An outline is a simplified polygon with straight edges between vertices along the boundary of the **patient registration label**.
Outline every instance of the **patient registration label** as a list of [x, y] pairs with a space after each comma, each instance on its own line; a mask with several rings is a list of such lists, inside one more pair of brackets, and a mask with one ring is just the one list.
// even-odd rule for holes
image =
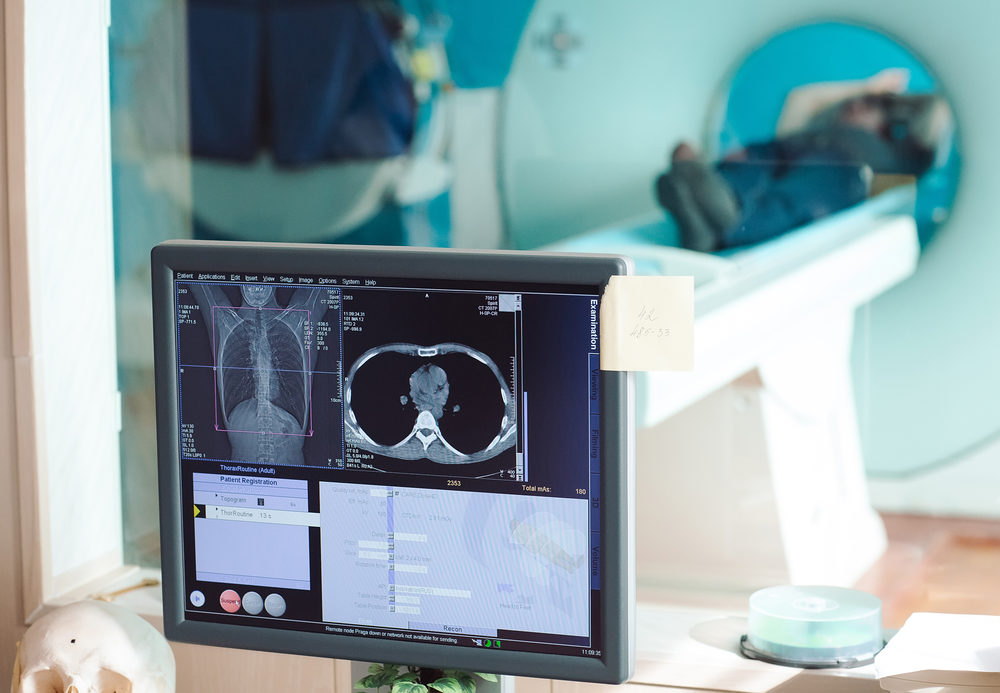
[[693, 370], [693, 276], [612, 276], [602, 299], [600, 313], [601, 369], [616, 371], [674, 371]]

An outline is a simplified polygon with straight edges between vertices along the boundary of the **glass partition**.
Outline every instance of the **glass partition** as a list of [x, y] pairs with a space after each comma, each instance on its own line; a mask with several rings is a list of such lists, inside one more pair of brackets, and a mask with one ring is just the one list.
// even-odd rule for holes
[[[884, 596], [893, 626], [915, 608], [997, 611], [995, 593], [967, 582], [961, 561], [1000, 561], [1000, 368], [995, 357], [1000, 338], [988, 309], [1000, 295], [993, 264], [998, 254], [987, 191], [996, 180], [974, 154], [994, 142], [984, 90], [970, 86], [974, 57], [937, 48], [925, 25], [942, 12], [929, 0], [908, 4], [905, 13], [849, 2], [835, 18], [822, 0], [749, 3], [567, 0], [472, 3], [434, 1], [113, 0], [111, 31], [114, 199], [126, 540], [130, 560], [151, 566], [158, 562], [148, 252], [168, 237], [619, 252], [633, 256], [639, 273], [695, 275], [696, 369], [693, 374], [647, 374], [639, 377], [639, 575], [644, 598], [683, 599], [708, 587], [728, 596], [792, 579], [861, 586]], [[946, 575], [934, 586], [914, 575]], [[978, 591], [984, 600], [946, 601]]]

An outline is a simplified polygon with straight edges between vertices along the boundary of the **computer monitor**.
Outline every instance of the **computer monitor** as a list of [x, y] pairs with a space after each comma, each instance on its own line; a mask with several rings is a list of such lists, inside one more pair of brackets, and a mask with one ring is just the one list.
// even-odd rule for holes
[[168, 242], [152, 249], [157, 416], [165, 631], [169, 638], [188, 642], [350, 659], [599, 682], [622, 682], [633, 671], [634, 613], [633, 449], [629, 375], [600, 369], [600, 301], [609, 276], [629, 272], [626, 259], [610, 256], [305, 245]]

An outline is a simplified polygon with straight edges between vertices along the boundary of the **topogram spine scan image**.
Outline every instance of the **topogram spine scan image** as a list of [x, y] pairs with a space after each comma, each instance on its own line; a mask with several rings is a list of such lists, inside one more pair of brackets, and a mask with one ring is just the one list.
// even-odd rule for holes
[[[394, 343], [368, 349], [352, 366], [345, 381], [345, 438], [347, 442], [367, 451], [402, 460], [426, 459], [439, 464], [464, 464], [488, 460], [515, 444], [517, 427], [513, 396], [498, 367], [485, 353], [460, 343], [446, 343], [428, 346]], [[375, 405], [373, 389], [395, 388], [401, 392], [381, 392], [381, 402], [397, 399], [401, 408], [393, 413], [396, 421], [387, 421], [385, 409]], [[450, 435], [443, 430], [450, 422], [446, 417], [463, 418], [465, 423], [451, 427]], [[458, 395], [464, 390], [468, 393], [464, 398]]]
[[[197, 396], [207, 399], [183, 402], [188, 413], [198, 406], [201, 420], [205, 424], [205, 406], [213, 407], [213, 430], [226, 435], [230, 450], [226, 458], [236, 461], [283, 465], [305, 465], [304, 445], [314, 434], [313, 376], [320, 349], [327, 347], [316, 339], [317, 326], [330, 304], [330, 291], [314, 289], [282, 289], [283, 301], [279, 303], [277, 286], [246, 284], [238, 286], [238, 300], [234, 295], [237, 287], [205, 283], [192, 283], [187, 286], [196, 299], [204, 327], [208, 335], [213, 377], [210, 392], [204, 390], [210, 385], [202, 378]], [[189, 398], [195, 396], [189, 387], [184, 394]]]

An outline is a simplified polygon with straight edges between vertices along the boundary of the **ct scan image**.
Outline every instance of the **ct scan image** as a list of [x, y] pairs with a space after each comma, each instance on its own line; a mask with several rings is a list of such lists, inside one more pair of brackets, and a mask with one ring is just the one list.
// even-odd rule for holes
[[358, 292], [345, 305], [344, 359], [344, 434], [347, 445], [355, 449], [354, 467], [382, 471], [513, 479], [518, 428], [515, 396], [516, 360], [516, 311], [500, 309], [497, 295], [409, 291]]
[[[390, 344], [368, 350], [352, 367], [345, 384], [345, 437], [347, 442], [365, 450], [401, 460], [426, 459], [439, 464], [466, 464], [491, 459], [516, 443], [516, 422], [513, 398], [496, 364], [485, 354], [466, 345], [447, 343], [430, 346]], [[398, 400], [398, 405], [387, 408], [386, 403]]]

